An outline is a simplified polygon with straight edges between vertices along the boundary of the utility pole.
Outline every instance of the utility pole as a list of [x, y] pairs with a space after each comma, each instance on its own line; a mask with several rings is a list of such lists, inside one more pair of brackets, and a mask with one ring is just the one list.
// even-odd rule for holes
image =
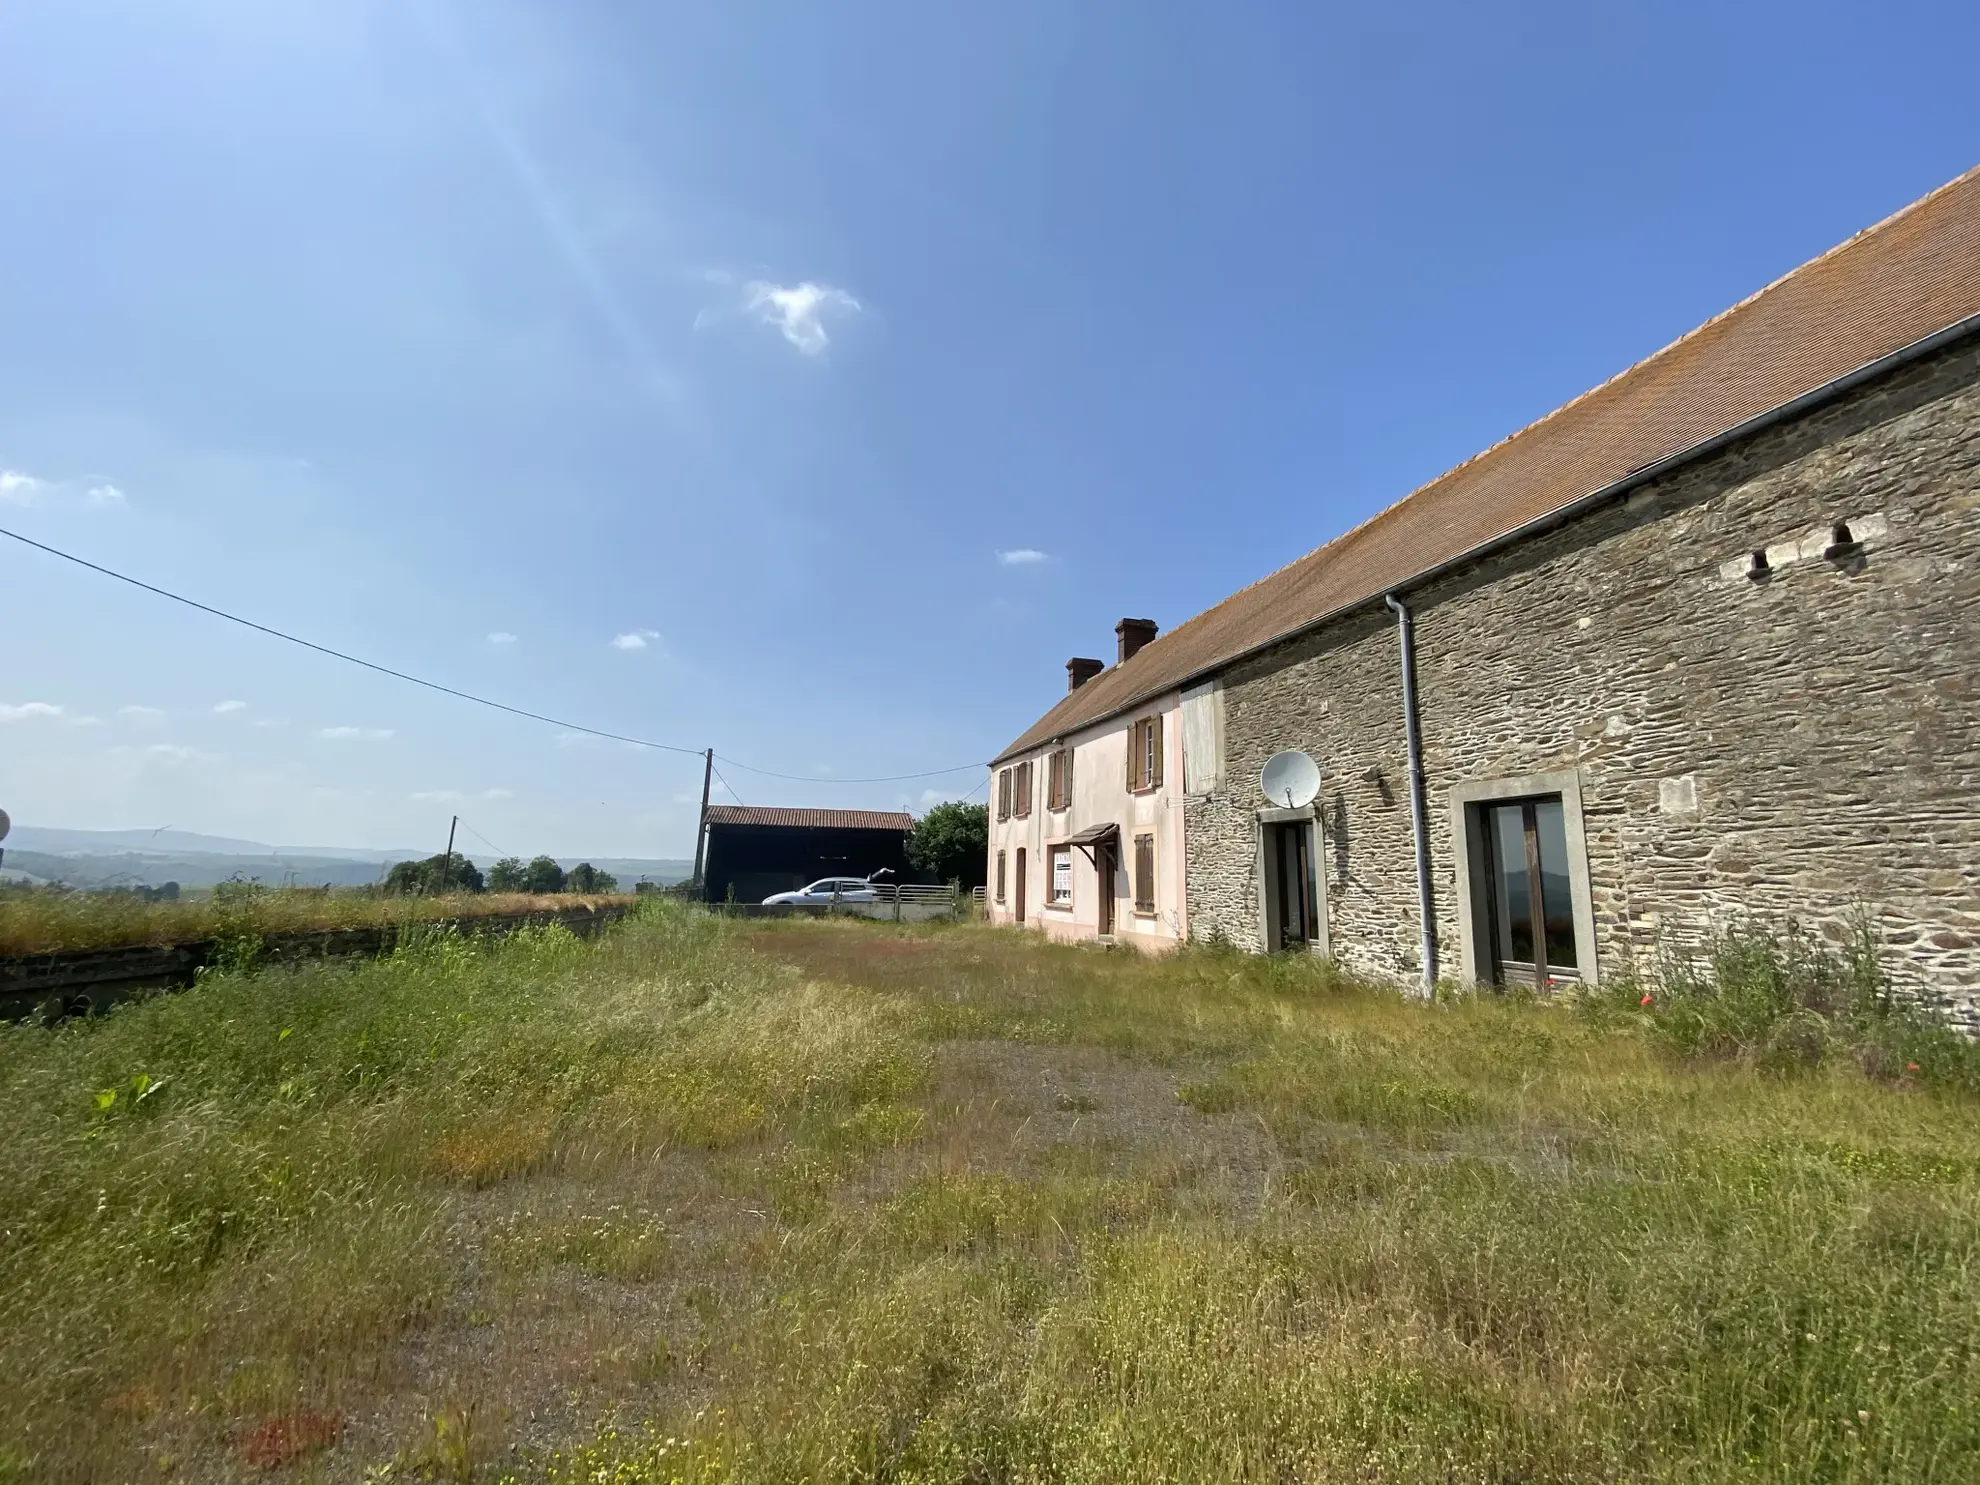
[[443, 896], [447, 888], [451, 869], [451, 859], [454, 848], [455, 834], [459, 819], [458, 815], [454, 815], [451, 820], [446, 853], [443, 858], [440, 875], [439, 892]]
[[713, 768], [713, 751], [711, 746], [705, 753], [704, 783], [697, 828], [696, 844], [692, 880], [697, 888], [702, 887], [705, 855], [706, 828]]

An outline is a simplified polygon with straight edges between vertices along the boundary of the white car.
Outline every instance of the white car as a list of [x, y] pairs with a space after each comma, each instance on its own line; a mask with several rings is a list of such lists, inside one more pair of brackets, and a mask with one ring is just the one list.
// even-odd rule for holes
[[877, 899], [872, 883], [865, 879], [840, 877], [821, 879], [797, 891], [778, 893], [764, 899], [764, 905], [829, 905], [834, 902], [845, 903], [874, 903]]

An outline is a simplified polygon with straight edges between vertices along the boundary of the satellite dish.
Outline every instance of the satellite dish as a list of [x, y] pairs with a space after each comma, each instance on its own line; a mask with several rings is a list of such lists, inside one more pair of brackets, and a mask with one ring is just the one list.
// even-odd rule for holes
[[1291, 750], [1278, 753], [1268, 760], [1261, 771], [1260, 788], [1272, 805], [1290, 808], [1303, 808], [1316, 798], [1320, 788], [1321, 778], [1319, 766], [1309, 755], [1301, 751]]

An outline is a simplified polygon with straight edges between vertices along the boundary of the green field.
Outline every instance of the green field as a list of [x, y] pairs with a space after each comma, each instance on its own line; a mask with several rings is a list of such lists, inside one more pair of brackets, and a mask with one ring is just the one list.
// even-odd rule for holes
[[393, 896], [366, 890], [307, 888], [262, 888], [251, 886], [172, 901], [148, 901], [128, 894], [23, 888], [0, 889], [0, 955], [41, 954], [69, 950], [176, 944], [214, 937], [245, 939], [325, 929], [412, 925], [435, 920], [565, 909], [624, 898], [510, 893], [468, 893], [428, 896]]
[[1113, 1481], [1975, 1480], [1980, 1474], [1980, 1112], [1972, 1049], [1864, 1006], [1849, 963], [1754, 938], [1724, 945], [1716, 976], [1578, 1009], [1487, 998], [1418, 1006], [1303, 963], [1198, 948], [1161, 962], [978, 927], [829, 921], [736, 923], [653, 903], [592, 945], [552, 928], [486, 946], [440, 937], [381, 961], [227, 977], [93, 1021], [0, 1030], [0, 1096], [12, 1137], [0, 1194], [0, 1480]]

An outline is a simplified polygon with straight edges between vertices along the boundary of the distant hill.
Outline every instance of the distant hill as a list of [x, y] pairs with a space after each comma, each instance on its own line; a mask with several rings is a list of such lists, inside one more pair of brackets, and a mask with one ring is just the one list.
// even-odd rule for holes
[[[158, 830], [91, 831], [17, 825], [1, 844], [6, 869], [73, 886], [159, 885], [172, 880], [187, 888], [209, 887], [234, 878], [260, 881], [269, 885], [356, 886], [379, 882], [393, 862], [436, 854], [412, 849], [378, 850], [336, 847], [277, 848], [267, 844], [172, 829]], [[614, 875], [626, 889], [642, 879], [664, 884], [685, 879], [691, 872], [690, 862], [663, 858], [619, 858], [566, 856], [556, 858], [567, 869], [584, 859]], [[471, 856], [484, 870], [495, 857]]]
[[410, 847], [399, 849], [375, 849], [313, 846], [278, 848], [265, 843], [202, 834], [173, 828], [153, 830], [79, 830], [15, 824], [3, 843], [8, 850], [39, 851], [54, 854], [108, 855], [134, 851], [145, 854], [179, 854], [245, 856], [265, 858], [292, 857], [371, 862], [411, 859], [421, 854]]

